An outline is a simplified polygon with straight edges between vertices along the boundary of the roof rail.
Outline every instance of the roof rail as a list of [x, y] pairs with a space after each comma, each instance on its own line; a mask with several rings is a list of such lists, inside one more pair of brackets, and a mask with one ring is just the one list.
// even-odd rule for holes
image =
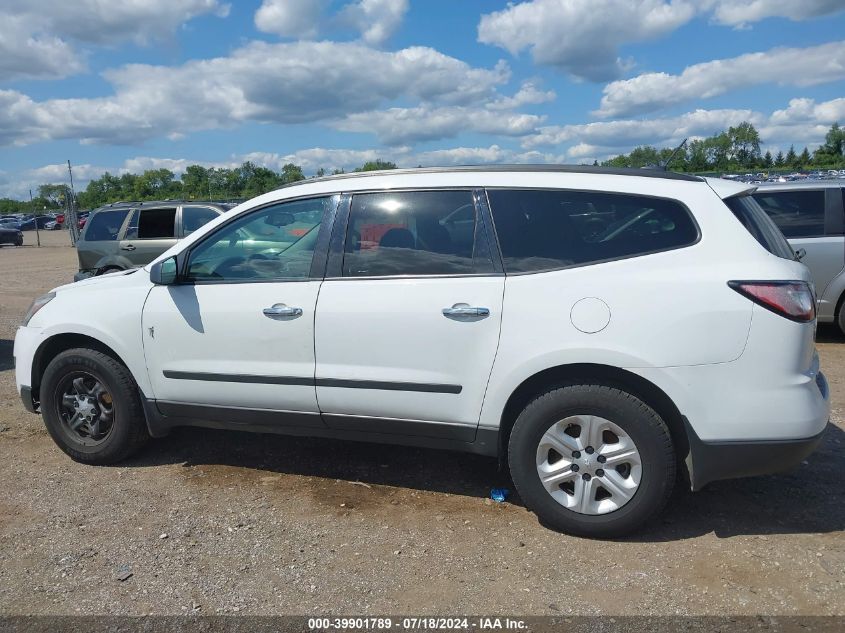
[[390, 175], [442, 173], [461, 172], [545, 172], [588, 174], [598, 174], [655, 178], [674, 180], [702, 182], [701, 178], [693, 175], [651, 168], [624, 168], [578, 165], [550, 164], [494, 164], [490, 165], [466, 165], [446, 167], [427, 167], [394, 169], [336, 174], [306, 179], [283, 185], [276, 190], [317, 182], [323, 182], [360, 177], [368, 177]]

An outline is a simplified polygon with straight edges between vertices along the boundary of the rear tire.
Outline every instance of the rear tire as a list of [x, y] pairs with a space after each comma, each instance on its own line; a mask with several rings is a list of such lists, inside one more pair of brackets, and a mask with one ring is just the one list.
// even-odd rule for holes
[[554, 529], [574, 535], [598, 538], [614, 538], [630, 533], [661, 512], [671, 494], [676, 476], [676, 459], [670, 433], [665, 423], [653, 409], [633, 395], [619, 389], [598, 384], [572, 384], [553, 389], [540, 395], [526, 406], [515, 423], [509, 441], [508, 454], [512, 478], [525, 505], [536, 514], [542, 523]]
[[39, 391], [42, 415], [48, 432], [59, 447], [74, 460], [88, 464], [104, 465], [119, 462], [139, 450], [150, 439], [137, 385], [128, 369], [110, 356], [96, 350], [79, 348], [62, 352], [51, 361], [44, 372]]

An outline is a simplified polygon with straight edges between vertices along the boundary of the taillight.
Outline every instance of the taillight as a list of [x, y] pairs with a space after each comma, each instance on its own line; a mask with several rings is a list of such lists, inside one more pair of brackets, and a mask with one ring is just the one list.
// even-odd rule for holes
[[816, 318], [814, 294], [809, 284], [803, 281], [729, 281], [728, 285], [739, 293], [765, 308], [788, 319], [798, 322], [809, 322]]

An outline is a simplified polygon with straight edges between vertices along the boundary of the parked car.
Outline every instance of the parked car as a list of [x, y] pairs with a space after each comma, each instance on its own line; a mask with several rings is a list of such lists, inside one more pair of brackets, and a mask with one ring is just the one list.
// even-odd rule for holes
[[[27, 410], [41, 410], [50, 435], [71, 458], [94, 465], [118, 462], [176, 426], [203, 426], [452, 449], [495, 456], [508, 465], [522, 501], [549, 526], [576, 534], [605, 538], [630, 532], [662, 511], [681, 468], [695, 490], [714, 480], [773, 472], [797, 465], [817, 446], [830, 414], [829, 390], [814, 347], [815, 313], [810, 274], [744, 184], [657, 171], [570, 167], [501, 166], [363, 173], [308, 180], [261, 196], [203, 226], [144, 268], [63, 286], [35, 300], [15, 338], [16, 384]], [[89, 232], [101, 215], [131, 212], [113, 209], [92, 215]], [[601, 231], [589, 220], [591, 213], [604, 224]], [[105, 224], [126, 225], [123, 216]]]
[[0, 246], [8, 244], [16, 246], [23, 246], [23, 233], [19, 230], [11, 228], [5, 228], [4, 225], [0, 225]]
[[14, 217], [10, 217], [6, 217], [0, 218], [0, 228], [5, 228], [20, 231], [21, 222], [18, 218]]
[[40, 229], [45, 229], [47, 224], [55, 221], [54, 216], [46, 215], [41, 215], [28, 218], [21, 220], [19, 224], [19, 230], [26, 231], [35, 230], [36, 226]]
[[80, 230], [84, 228], [86, 224], [90, 212], [82, 212], [77, 215], [77, 225]]
[[798, 183], [765, 185], [758, 188], [754, 198], [779, 227], [795, 250], [801, 252], [801, 261], [808, 266], [813, 277], [817, 302], [818, 321], [828, 323], [835, 323], [845, 333], [845, 227], [845, 207], [843, 203], [843, 183], [828, 181]]
[[76, 245], [80, 271], [74, 276], [75, 281], [88, 277], [127, 269], [147, 264], [174, 245], [179, 240], [226, 211], [224, 207], [213, 203], [164, 201], [166, 202], [118, 203], [99, 208], [93, 212]]

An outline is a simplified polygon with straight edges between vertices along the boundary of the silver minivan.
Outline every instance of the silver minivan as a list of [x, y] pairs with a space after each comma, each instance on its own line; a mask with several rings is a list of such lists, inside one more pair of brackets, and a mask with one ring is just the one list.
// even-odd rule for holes
[[842, 305], [845, 300], [845, 207], [843, 203], [843, 189], [845, 180], [760, 185], [754, 195], [755, 199], [775, 222], [812, 273], [816, 290], [818, 321], [836, 323], [845, 334], [845, 310]]
[[92, 276], [145, 265], [173, 246], [176, 242], [226, 211], [228, 206], [213, 203], [165, 201], [152, 202], [115, 203], [95, 210], [88, 219], [83, 232], [77, 244], [79, 271], [74, 277], [74, 281]]

